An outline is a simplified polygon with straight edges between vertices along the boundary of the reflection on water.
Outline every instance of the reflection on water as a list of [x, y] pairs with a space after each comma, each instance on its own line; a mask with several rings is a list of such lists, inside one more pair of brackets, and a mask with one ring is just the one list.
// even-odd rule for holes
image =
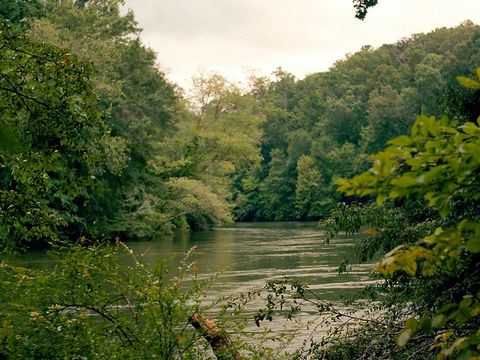
[[[222, 271], [214, 288], [216, 296], [237, 293], [262, 288], [268, 280], [287, 276], [296, 278], [329, 299], [338, 298], [341, 294], [362, 286], [368, 282], [369, 265], [355, 265], [348, 273], [338, 274], [337, 269], [343, 259], [349, 259], [352, 263], [356, 237], [342, 236], [333, 239], [327, 245], [323, 232], [319, 230], [315, 222], [267, 222], [263, 223], [238, 223], [231, 226], [203, 232], [189, 233], [182, 233], [172, 238], [164, 238], [153, 241], [131, 242], [127, 245], [137, 254], [143, 254], [142, 259], [148, 263], [153, 263], [160, 259], [173, 258], [171, 264], [172, 270], [177, 267], [178, 261], [193, 247], [197, 247], [192, 259], [197, 263], [200, 273], [205, 275]], [[42, 252], [33, 251], [18, 257], [3, 256], [3, 260], [35, 267], [50, 268], [54, 266], [54, 262]]]
[[347, 274], [338, 274], [337, 269], [343, 259], [349, 259], [352, 263], [355, 243], [355, 237], [341, 237], [331, 240], [329, 244], [325, 243], [323, 232], [319, 230], [316, 223], [308, 222], [277, 222], [275, 223], [240, 223], [227, 227], [204, 232], [179, 234], [175, 238], [148, 242], [135, 242], [128, 245], [137, 253], [143, 253], [147, 262], [153, 262], [157, 259], [174, 255], [180, 257], [195, 246], [196, 250], [193, 259], [197, 263], [201, 273], [209, 273], [223, 271], [214, 287], [217, 296], [248, 291], [262, 288], [267, 281], [285, 276], [294, 277], [303, 282], [320, 294], [324, 294], [327, 299], [339, 298], [341, 294], [351, 289], [362, 287], [368, 280], [369, 265], [354, 266]]

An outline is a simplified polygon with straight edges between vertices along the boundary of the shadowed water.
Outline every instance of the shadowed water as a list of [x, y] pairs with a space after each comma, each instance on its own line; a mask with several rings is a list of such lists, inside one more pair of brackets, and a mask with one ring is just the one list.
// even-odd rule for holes
[[350, 290], [362, 287], [368, 282], [369, 265], [356, 265], [350, 268], [348, 273], [338, 274], [337, 270], [343, 259], [349, 259], [351, 264], [354, 260], [354, 248], [357, 238], [342, 236], [332, 239], [327, 245], [324, 235], [315, 222], [277, 222], [273, 223], [238, 223], [232, 226], [203, 232], [181, 234], [172, 239], [165, 239], [160, 241], [128, 243], [129, 247], [137, 253], [144, 253], [144, 259], [148, 262], [174, 254], [181, 256], [195, 246], [196, 250], [193, 258], [197, 263], [201, 274], [222, 271], [214, 286], [219, 295], [243, 292], [264, 287], [266, 281], [286, 276], [295, 278], [303, 282], [329, 300], [337, 299]]

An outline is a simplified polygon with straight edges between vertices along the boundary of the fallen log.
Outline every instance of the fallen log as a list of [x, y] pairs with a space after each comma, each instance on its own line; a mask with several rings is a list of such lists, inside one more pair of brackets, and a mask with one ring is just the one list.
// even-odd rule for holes
[[189, 321], [195, 329], [199, 331], [209, 344], [218, 360], [240, 360], [240, 353], [233, 347], [233, 343], [228, 334], [222, 329], [212, 320], [199, 313], [194, 313], [189, 317]]

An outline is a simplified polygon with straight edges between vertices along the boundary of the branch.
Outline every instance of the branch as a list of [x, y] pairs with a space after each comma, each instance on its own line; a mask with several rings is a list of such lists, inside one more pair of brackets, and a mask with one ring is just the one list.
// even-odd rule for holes
[[32, 101], [45, 107], [50, 110], [51, 109], [49, 105], [31, 96], [24, 94], [17, 90], [7, 77], [2, 73], [0, 73], [0, 74], [9, 84], [12, 88], [12, 89], [7, 88], [2, 86], [0, 86], [0, 90], [2, 90], [13, 93], [17, 95], [21, 98], [25, 105], [29, 110], [31, 112], [24, 100], [27, 99]]
[[226, 359], [236, 360], [240, 360], [240, 354], [233, 348], [231, 339], [226, 332], [222, 329], [212, 320], [206, 318], [200, 313], [193, 313], [188, 320], [196, 330], [200, 331], [201, 335], [205, 338], [210, 345], [217, 359], [222, 360], [228, 360]]
[[55, 311], [60, 312], [69, 309], [69, 308], [74, 309], [85, 309], [99, 315], [104, 319], [109, 322], [115, 325], [115, 331], [119, 331], [120, 333], [126, 340], [131, 347], [135, 344], [129, 335], [122, 326], [119, 325], [115, 317], [111, 315], [105, 307], [96, 308], [92, 306], [79, 304], [64, 304], [62, 308], [58, 309], [55, 309]]
[[[386, 324], [376, 320], [372, 319], [368, 319], [355, 316], [343, 313], [336, 309], [333, 305], [318, 297], [312, 290], [308, 289], [305, 290], [310, 293], [316, 300], [322, 303], [332, 312], [337, 315], [351, 319], [360, 321], [364, 322], [373, 323], [379, 326], [381, 326], [386, 327], [387, 325]], [[319, 304], [314, 301], [310, 299], [304, 298], [302, 299], [304, 300], [315, 305]]]

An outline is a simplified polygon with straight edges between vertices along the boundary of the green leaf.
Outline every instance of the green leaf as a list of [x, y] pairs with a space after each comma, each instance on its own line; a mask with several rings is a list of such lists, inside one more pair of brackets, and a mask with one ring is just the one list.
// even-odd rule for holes
[[417, 186], [418, 184], [417, 178], [412, 176], [413, 175], [406, 174], [401, 177], [396, 179], [393, 179], [391, 183], [396, 186], [401, 187], [408, 187]]
[[462, 309], [467, 308], [472, 304], [473, 300], [471, 296], [465, 296], [459, 304], [459, 308]]
[[467, 250], [473, 253], [479, 253], [480, 251], [480, 238], [472, 238], [467, 241], [466, 246]]
[[437, 328], [442, 326], [444, 322], [445, 316], [441, 314], [435, 316], [432, 320], [431, 324], [433, 328]]
[[460, 129], [464, 132], [469, 135], [474, 135], [479, 130], [478, 126], [471, 122], [467, 122], [460, 126], [459, 125], [459, 129]]
[[415, 318], [410, 318], [406, 320], [404, 326], [405, 329], [411, 329], [413, 333], [414, 332], [418, 329], [419, 323]]
[[466, 88], [477, 90], [480, 89], [480, 82], [474, 80], [470, 78], [462, 76], [457, 76], [456, 78], [459, 83]]
[[0, 125], [0, 152], [11, 153], [19, 152], [23, 149], [13, 127], [1, 124]]
[[385, 202], [386, 196], [383, 194], [378, 194], [376, 200], [377, 205], [380, 206]]
[[408, 146], [412, 144], [412, 139], [408, 136], [403, 135], [398, 137], [397, 137], [389, 141], [388, 140], [388, 144], [400, 146]]
[[336, 180], [335, 178], [335, 183], [339, 186], [340, 190], [341, 192], [342, 190], [340, 189], [345, 189], [350, 187], [351, 186], [350, 182], [342, 178], [337, 178]]

